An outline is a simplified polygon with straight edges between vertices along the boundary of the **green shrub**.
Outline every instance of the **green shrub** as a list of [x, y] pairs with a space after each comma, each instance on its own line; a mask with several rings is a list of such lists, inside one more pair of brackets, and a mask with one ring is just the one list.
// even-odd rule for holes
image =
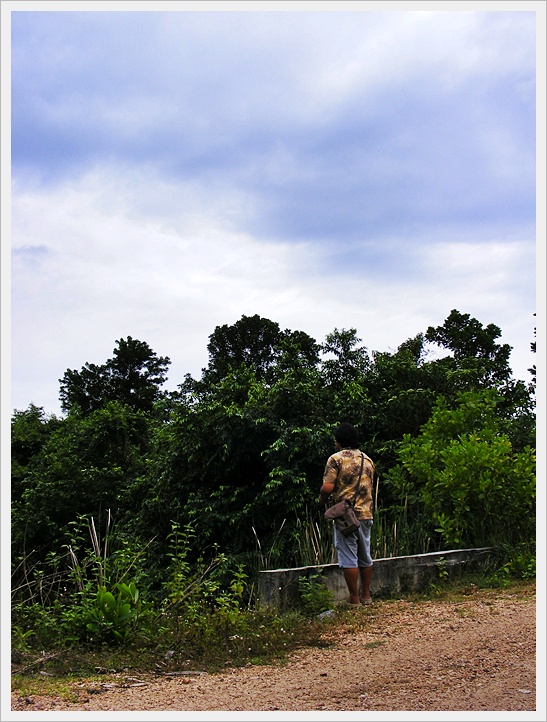
[[301, 607], [304, 614], [311, 617], [316, 616], [322, 612], [333, 608], [334, 600], [334, 595], [325, 585], [322, 575], [319, 572], [308, 577], [301, 577], [299, 580], [299, 592], [301, 600]]
[[85, 626], [92, 634], [94, 639], [124, 643], [129, 639], [138, 622], [141, 613], [144, 609], [139, 597], [139, 592], [134, 583], [129, 584], [119, 583], [115, 585], [115, 595], [104, 586], [98, 589], [96, 597], [89, 610], [89, 620]]
[[535, 452], [529, 447], [520, 452], [514, 452], [508, 437], [502, 433], [500, 421], [495, 412], [499, 399], [493, 391], [485, 392], [468, 392], [459, 394], [457, 408], [449, 408], [444, 399], [440, 398], [429, 421], [423, 426], [418, 437], [405, 436], [399, 452], [402, 464], [410, 478], [405, 484], [412, 486], [444, 545], [458, 547], [524, 543], [535, 536]]

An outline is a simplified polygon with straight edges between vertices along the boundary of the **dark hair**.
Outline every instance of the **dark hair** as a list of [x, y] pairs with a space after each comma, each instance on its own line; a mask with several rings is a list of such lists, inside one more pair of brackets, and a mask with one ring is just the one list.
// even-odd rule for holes
[[347, 422], [342, 422], [335, 430], [333, 434], [336, 441], [343, 447], [358, 448], [359, 444], [357, 432], [353, 425]]

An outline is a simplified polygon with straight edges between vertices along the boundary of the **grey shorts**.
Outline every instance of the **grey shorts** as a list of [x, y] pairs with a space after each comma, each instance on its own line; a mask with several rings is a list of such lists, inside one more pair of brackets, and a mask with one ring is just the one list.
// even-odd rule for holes
[[341, 568], [370, 567], [373, 563], [370, 552], [370, 536], [373, 520], [360, 520], [360, 527], [355, 533], [345, 536], [339, 532], [334, 523], [334, 544], [337, 551], [338, 559], [338, 563]]

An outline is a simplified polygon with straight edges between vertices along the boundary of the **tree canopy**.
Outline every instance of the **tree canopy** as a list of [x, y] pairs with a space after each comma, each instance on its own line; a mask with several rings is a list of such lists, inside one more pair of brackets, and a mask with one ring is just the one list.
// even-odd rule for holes
[[[406, 340], [393, 352], [368, 351], [355, 329], [334, 329], [321, 344], [302, 330], [282, 330], [276, 322], [257, 316], [244, 316], [234, 324], [215, 327], [208, 341], [209, 362], [198, 380], [188, 374], [173, 393], [163, 390], [170, 360], [159, 356], [144, 342], [129, 337], [117, 341], [112, 357], [102, 364], [86, 363], [79, 371], [67, 370], [60, 382], [60, 398], [67, 418], [46, 417], [39, 407], [15, 412], [12, 421], [13, 559], [20, 559], [23, 549], [33, 548], [44, 557], [63, 548], [70, 525], [80, 515], [99, 517], [112, 512], [120, 528], [149, 549], [150, 577], [161, 580], [168, 562], [166, 542], [173, 525], [190, 525], [196, 536], [196, 556], [208, 545], [224, 549], [232, 558], [245, 561], [259, 544], [271, 550], [270, 562], [298, 563], [303, 517], [320, 524], [316, 500], [326, 459], [332, 452], [332, 429], [344, 419], [357, 427], [362, 447], [376, 462], [377, 532], [385, 538], [390, 525], [401, 531], [401, 517], [421, 530], [408, 547], [414, 553], [453, 544], [485, 544], [499, 535], [504, 505], [522, 518], [511, 527], [515, 544], [532, 533], [533, 451], [535, 444], [534, 385], [513, 379], [509, 365], [510, 346], [499, 343], [501, 330], [453, 310], [444, 323]], [[428, 343], [447, 350], [447, 357], [428, 359]]]
[[80, 371], [67, 370], [60, 382], [60, 398], [63, 410], [70, 413], [74, 412], [89, 413], [100, 408], [110, 401], [116, 401], [128, 405], [137, 410], [151, 411], [154, 405], [161, 397], [161, 388], [167, 377], [167, 369], [171, 360], [167, 357], [158, 357], [146, 343], [129, 337], [116, 341], [117, 345], [113, 353], [113, 357], [101, 365], [86, 363]]

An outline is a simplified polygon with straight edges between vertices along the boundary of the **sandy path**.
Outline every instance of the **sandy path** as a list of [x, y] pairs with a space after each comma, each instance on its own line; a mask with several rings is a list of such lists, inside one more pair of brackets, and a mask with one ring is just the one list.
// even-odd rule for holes
[[131, 678], [121, 675], [109, 686], [95, 682], [75, 685], [80, 700], [74, 704], [46, 697], [23, 698], [13, 694], [12, 710], [124, 711], [129, 710], [166, 711], [292, 711], [321, 710], [446, 711], [450, 710], [531, 711], [536, 710], [535, 596], [531, 588], [527, 594], [477, 592], [459, 602], [433, 601], [415, 603], [407, 601], [378, 602], [351, 613], [360, 616], [362, 630], [349, 633], [342, 623], [328, 636], [334, 647], [297, 650], [284, 663], [227, 670], [217, 674], [183, 674], [171, 676], [140, 675]]

